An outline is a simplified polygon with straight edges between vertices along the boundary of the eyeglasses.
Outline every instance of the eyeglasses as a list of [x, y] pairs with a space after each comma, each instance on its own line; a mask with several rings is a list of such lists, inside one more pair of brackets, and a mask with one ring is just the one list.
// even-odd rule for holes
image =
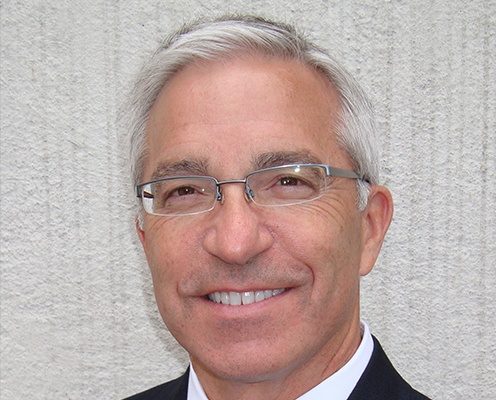
[[306, 203], [320, 198], [330, 186], [329, 177], [340, 177], [352, 179], [364, 179], [354, 171], [336, 168], [323, 164], [292, 164], [261, 169], [250, 173], [243, 179], [235, 179], [220, 181], [210, 176], [177, 176], [165, 177], [141, 184], [136, 187], [137, 197], [141, 198], [144, 210], [149, 214], [164, 216], [178, 216], [198, 214], [212, 210], [217, 202], [223, 202], [222, 184], [244, 184], [244, 190], [246, 199], [260, 206], [286, 206]]

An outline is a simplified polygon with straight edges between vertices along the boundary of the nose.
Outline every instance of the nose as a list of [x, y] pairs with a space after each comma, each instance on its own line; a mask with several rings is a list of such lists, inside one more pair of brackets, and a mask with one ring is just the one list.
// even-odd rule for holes
[[241, 186], [234, 185], [229, 187], [225, 186], [223, 190], [225, 198], [222, 204], [217, 204], [214, 210], [210, 212], [207, 230], [203, 242], [204, 249], [210, 254], [228, 264], [242, 266], [248, 263], [257, 256], [271, 247], [274, 239], [262, 215], [251, 202], [247, 202]]

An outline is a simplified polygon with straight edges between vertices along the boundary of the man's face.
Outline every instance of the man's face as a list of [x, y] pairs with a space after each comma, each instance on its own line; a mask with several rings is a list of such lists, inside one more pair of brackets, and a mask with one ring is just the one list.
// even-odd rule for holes
[[[363, 216], [356, 208], [356, 181], [335, 177], [328, 193], [312, 203], [282, 207], [261, 207], [245, 200], [242, 184], [223, 185], [224, 201], [209, 212], [190, 216], [173, 217], [145, 216], [143, 229], [139, 231], [152, 275], [156, 299], [162, 316], [170, 331], [189, 353], [196, 371], [229, 380], [254, 381], [278, 379], [327, 362], [335, 357], [346, 359], [355, 348], [359, 339], [359, 275], [369, 271], [363, 260], [364, 239]], [[322, 76], [297, 62], [251, 57], [215, 63], [192, 65], [177, 74], [163, 91], [153, 108], [147, 129], [149, 154], [144, 173], [144, 182], [165, 171], [178, 175], [211, 175], [220, 180], [242, 178], [259, 167], [296, 162], [317, 162], [348, 169], [353, 165], [337, 143], [334, 132], [339, 100]], [[239, 306], [218, 304], [209, 300], [207, 295], [219, 292], [251, 292], [284, 289], [281, 294], [253, 304]]]

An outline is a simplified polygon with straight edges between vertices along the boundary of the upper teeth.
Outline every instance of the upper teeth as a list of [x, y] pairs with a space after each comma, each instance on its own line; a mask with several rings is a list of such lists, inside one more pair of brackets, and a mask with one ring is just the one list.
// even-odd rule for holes
[[255, 302], [259, 302], [274, 296], [281, 294], [286, 289], [276, 289], [274, 290], [246, 291], [247, 292], [215, 292], [208, 295], [208, 298], [212, 301], [220, 304], [221, 303], [227, 305], [240, 305], [251, 304]]

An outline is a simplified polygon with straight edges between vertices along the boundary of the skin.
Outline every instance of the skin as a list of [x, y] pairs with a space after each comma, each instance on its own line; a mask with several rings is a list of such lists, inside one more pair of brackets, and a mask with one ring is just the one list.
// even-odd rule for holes
[[[223, 186], [224, 200], [207, 213], [192, 216], [168, 217], [145, 215], [143, 227], [136, 226], [151, 270], [157, 304], [167, 327], [189, 354], [209, 399], [291, 399], [303, 394], [344, 365], [351, 357], [360, 343], [359, 305], [359, 279], [373, 268], [392, 215], [392, 202], [389, 190], [373, 185], [366, 210], [359, 212], [356, 206], [356, 182], [350, 179], [334, 178], [331, 190], [318, 200], [302, 205], [274, 208], [257, 206], [244, 198], [243, 185], [235, 184]], [[339, 110], [338, 98], [330, 84], [317, 72], [297, 62], [256, 56], [250, 56], [212, 63], [193, 64], [179, 72], [162, 91], [152, 110], [147, 128], [149, 151], [143, 178], [145, 182], [165, 170], [179, 174], [208, 174], [221, 180], [239, 178], [260, 167], [256, 160], [276, 152], [283, 160], [298, 157], [352, 170], [351, 160], [338, 144], [333, 133], [333, 123]], [[207, 294], [216, 291], [245, 291], [286, 288], [283, 294], [259, 303], [238, 307], [213, 303], [205, 298]]]

